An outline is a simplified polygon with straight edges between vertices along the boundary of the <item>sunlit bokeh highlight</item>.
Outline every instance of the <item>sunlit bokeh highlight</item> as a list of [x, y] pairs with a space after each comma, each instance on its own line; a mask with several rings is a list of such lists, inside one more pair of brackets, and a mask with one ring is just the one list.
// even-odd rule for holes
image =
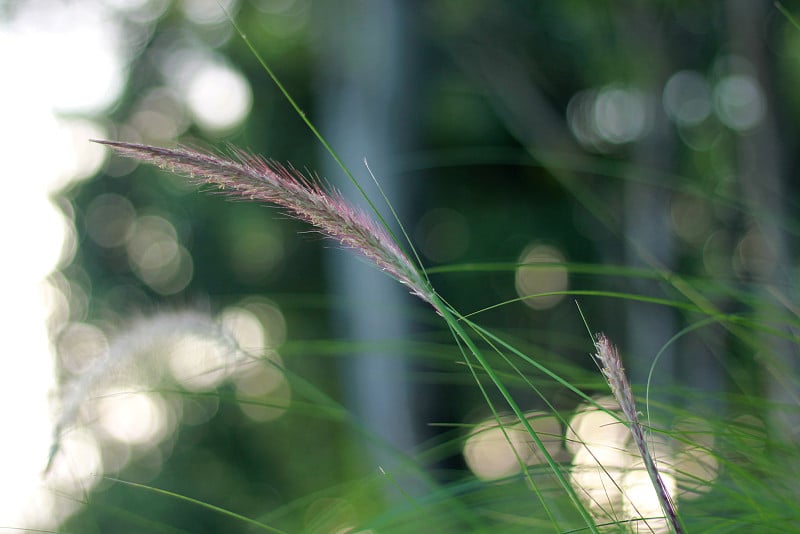
[[196, 24], [205, 25], [218, 24], [226, 20], [226, 12], [234, 14], [238, 3], [237, 0], [181, 0], [180, 5], [183, 12], [188, 19]]
[[[65, 389], [61, 409], [64, 414], [76, 414], [59, 423], [64, 425], [48, 479], [51, 484], [62, 483], [58, 477], [74, 458], [100, 456], [103, 464], [90, 463], [95, 485], [103, 473], [117, 473], [133, 461], [137, 462], [137, 477], [156, 476], [164, 460], [159, 445], [174, 435], [179, 424], [200, 424], [208, 421], [217, 411], [220, 397], [208, 395], [227, 382], [233, 384], [238, 405], [247, 417], [258, 422], [274, 420], [288, 410], [291, 400], [291, 389], [282, 368], [282, 360], [275, 350], [285, 337], [285, 324], [281, 310], [273, 303], [263, 298], [246, 298], [239, 305], [226, 308], [217, 319], [197, 312], [165, 312], [137, 320], [114, 332], [104, 332], [99, 326], [75, 322], [64, 324], [59, 344], [59, 355], [74, 375]], [[74, 499], [89, 481], [79, 472], [62, 484], [72, 489], [64, 492]], [[176, 389], [205, 394], [197, 396], [180, 394]], [[79, 440], [68, 441], [69, 436], [86, 437]]]
[[248, 309], [238, 306], [232, 306], [223, 310], [219, 318], [221, 324], [225, 329], [231, 333], [239, 347], [246, 351], [255, 353], [261, 350], [265, 345], [265, 334], [263, 326], [258, 317]]
[[594, 151], [603, 152], [609, 151], [615, 146], [633, 142], [641, 138], [650, 130], [651, 120], [647, 95], [635, 87], [620, 85], [611, 85], [596, 89], [587, 89], [574, 95], [567, 106], [567, 123], [575, 139], [586, 148]]
[[252, 103], [252, 93], [247, 79], [238, 71], [223, 63], [207, 63], [200, 66], [188, 84], [187, 93], [187, 104], [196, 122], [201, 128], [216, 133], [228, 131], [242, 122], [250, 111]]
[[[239, 70], [229, 64], [220, 56], [212, 51], [195, 46], [190, 48], [186, 47], [178, 47], [165, 51], [160, 64], [161, 71], [174, 91], [174, 95], [182, 99], [192, 119], [198, 126], [211, 135], [223, 135], [239, 125], [247, 117], [252, 105], [252, 92], [249, 82]], [[176, 124], [175, 128], [180, 130], [180, 117], [176, 116], [172, 121]], [[154, 111], [164, 113], [155, 107]]]
[[594, 126], [597, 132], [604, 140], [613, 144], [621, 144], [633, 142], [643, 136], [648, 127], [647, 105], [644, 94], [636, 88], [620, 86], [610, 86], [604, 88], [598, 93], [594, 103]]
[[104, 3], [110, 7], [123, 12], [132, 19], [140, 23], [146, 23], [151, 22], [163, 14], [168, 7], [170, 0], [103, 0]]
[[168, 366], [174, 380], [183, 387], [190, 391], [203, 392], [214, 390], [226, 380], [235, 368], [235, 363], [229, 349], [214, 340], [199, 335], [188, 335], [178, 340], [169, 352]]
[[86, 371], [101, 358], [106, 356], [108, 349], [108, 341], [104, 332], [95, 325], [77, 322], [67, 324], [60, 328], [56, 337], [56, 351], [58, 355], [59, 368], [63, 372], [77, 375]]
[[[622, 502], [622, 507], [620, 512], [621, 518], [631, 519], [631, 532], [652, 533], [671, 533], [670, 523], [663, 516], [664, 514], [652, 482], [644, 466], [634, 466], [624, 473], [621, 479], [621, 485], [627, 497]], [[665, 487], [670, 495], [675, 495], [675, 479], [661, 467], [660, 474]]]
[[686, 127], [696, 126], [708, 118], [712, 111], [711, 90], [710, 84], [702, 74], [694, 71], [682, 70], [672, 75], [665, 85], [662, 97], [664, 109], [669, 118], [679, 125]]
[[193, 275], [193, 261], [189, 252], [180, 242], [175, 226], [165, 218], [157, 215], [147, 215], [137, 216], [136, 210], [130, 201], [119, 195], [113, 194], [99, 194], [88, 206], [85, 219], [87, 235], [97, 244], [106, 248], [125, 247], [130, 268], [139, 279], [159, 294], [168, 295], [182, 291], [189, 283]]
[[190, 126], [191, 121], [183, 101], [175, 89], [168, 87], [159, 86], [151, 89], [141, 97], [129, 119], [128, 128], [124, 128], [119, 132], [120, 138], [130, 140], [141, 140], [156, 144], [162, 144], [174, 140]]
[[106, 193], [98, 195], [89, 204], [85, 214], [86, 233], [94, 242], [102, 247], [110, 248], [122, 246], [129, 241], [132, 236], [136, 219], [136, 210], [129, 200], [117, 194]]
[[535, 296], [540, 294], [564, 291], [568, 288], [568, 275], [567, 270], [564, 266], [556, 265], [545, 265], [539, 266], [535, 264], [551, 264], [564, 263], [565, 259], [561, 251], [552, 246], [539, 244], [532, 244], [525, 248], [519, 259], [520, 266], [516, 269], [515, 284], [517, 293], [526, 305], [537, 310], [543, 310], [551, 308], [557, 304], [563, 299], [564, 295], [551, 295]]
[[[632, 519], [643, 516], [637, 513], [630, 515], [623, 515], [622, 511], [628, 499], [635, 499], [637, 509], [640, 500], [650, 504], [654, 492], [652, 484], [643, 492], [644, 498], [632, 488], [625, 487], [625, 481], [629, 479], [636, 482], [638, 489], [638, 479], [634, 474], [634, 465], [638, 458], [633, 450], [629, 449], [630, 434], [626, 426], [610, 413], [586, 405], [571, 420], [567, 436], [568, 446], [573, 453], [573, 467], [571, 471], [571, 480], [579, 496], [596, 519], [600, 521], [615, 521]], [[603, 405], [610, 406], [613, 401], [602, 398]], [[655, 516], [662, 515], [659, 507]]]
[[[655, 490], [628, 427], [615, 415], [613, 398], [606, 397], [595, 400], [602, 409], [587, 404], [580, 407], [570, 421], [566, 435], [567, 448], [573, 454], [570, 478], [584, 504], [599, 522], [632, 521], [632, 530], [644, 532], [670, 532], [669, 526], [665, 520]], [[689, 419], [676, 426], [687, 441], [670, 441], [662, 434], [651, 433], [647, 435], [649, 452], [655, 459], [664, 485], [672, 497], [693, 498], [707, 491], [718, 474], [718, 463], [712, 449], [714, 442], [709, 426], [700, 419]]]
[[259, 357], [240, 362], [232, 378], [236, 391], [236, 397], [242, 412], [252, 420], [262, 422], [275, 419], [285, 412], [291, 402], [291, 390], [282, 369], [283, 363], [281, 357], [273, 349], [282, 343], [285, 333], [285, 323], [279, 309], [265, 299], [251, 298], [245, 300], [238, 306], [226, 308], [220, 316], [220, 321], [224, 328], [232, 333], [240, 347], [251, 354], [259, 354]]
[[240, 408], [244, 414], [254, 421], [264, 422], [278, 418], [286, 411], [291, 401], [291, 389], [281, 368], [282, 363], [276, 353], [270, 358], [265, 361], [255, 361], [250, 365], [241, 367], [238, 374], [234, 379], [237, 400]]
[[136, 384], [131, 384], [125, 388], [119, 387], [111, 388], [99, 394], [93, 406], [96, 416], [96, 425], [111, 437], [121, 442], [131, 444], [146, 444], [154, 442], [158, 443], [165, 437], [167, 429], [167, 410], [164, 399], [158, 394], [146, 391], [147, 386], [140, 386]]
[[261, 326], [264, 344], [261, 349], [275, 349], [282, 345], [286, 339], [287, 333], [287, 327], [286, 320], [283, 313], [277, 304], [265, 298], [257, 296], [251, 296], [240, 301], [239, 306], [257, 318]]
[[138, 218], [135, 222], [131, 236], [126, 245], [130, 266], [134, 273], [151, 288], [162, 295], [174, 294], [184, 289], [189, 283], [193, 275], [193, 262], [188, 250], [179, 243], [176, 229], [173, 224], [162, 217], [154, 215], [146, 215]]
[[760, 124], [766, 113], [766, 100], [763, 90], [754, 75], [755, 69], [746, 59], [738, 56], [722, 57], [718, 62], [717, 68], [724, 73], [714, 87], [713, 92], [713, 101], [714, 109], [721, 122], [733, 130], [744, 132], [751, 130]]
[[[513, 416], [504, 416], [499, 424], [495, 419], [489, 419], [478, 424], [471, 432], [464, 445], [463, 454], [468, 467], [477, 477], [487, 481], [504, 479], [520, 473], [524, 466], [540, 464], [545, 460], [543, 455], [522, 423]], [[527, 415], [527, 420], [544, 444], [549, 456], [558, 457], [562, 447], [562, 430], [558, 421], [555, 417], [536, 412]]]

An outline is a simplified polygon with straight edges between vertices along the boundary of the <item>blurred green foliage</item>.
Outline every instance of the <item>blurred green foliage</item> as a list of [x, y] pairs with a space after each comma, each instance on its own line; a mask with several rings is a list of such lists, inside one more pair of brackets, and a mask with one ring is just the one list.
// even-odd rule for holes
[[[742, 144], [764, 134], [765, 122], [774, 122], [774, 144], [782, 213], [766, 213], [779, 228], [795, 235], [792, 170], [795, 166], [800, 33], [769, 6], [759, 11], [759, 20], [740, 21], [744, 9], [733, 2], [442, 1], [392, 3], [410, 22], [403, 39], [415, 53], [398, 71], [415, 79], [408, 105], [414, 113], [396, 126], [407, 140], [394, 155], [398, 167], [381, 171], [414, 191], [406, 227], [413, 239], [427, 239], [417, 223], [433, 208], [449, 208], [463, 218], [468, 238], [451, 262], [504, 262], [508, 268], [431, 275], [436, 289], [456, 308], [466, 313], [517, 297], [512, 267], [528, 244], [539, 242], [557, 247], [569, 263], [635, 266], [680, 274], [705, 291], [721, 311], [751, 311], [746, 295], [764, 273], [735, 267], [741, 238], [773, 204], [753, 202], [738, 175], [759, 169], [742, 169]], [[278, 420], [259, 424], [244, 417], [223, 386], [219, 411], [207, 424], [181, 427], [175, 439], [161, 446], [162, 465], [146, 456], [130, 465], [118, 476], [198, 499], [289, 531], [334, 532], [323, 524], [315, 531], [306, 509], [319, 497], [344, 497], [377, 515], [390, 483], [362, 458], [358, 425], [333, 408], [344, 398], [338, 363], [359, 340], [340, 340], [333, 325], [338, 308], [348, 306], [331, 295], [324, 264], [326, 242], [272, 208], [227, 201], [216, 194], [197, 194], [159, 169], [139, 168], [120, 177], [107, 172], [65, 194], [73, 204], [82, 238], [78, 257], [65, 274], [91, 282], [89, 321], [123, 320], [126, 314], [168, 307], [206, 306], [216, 311], [249, 295], [265, 295], [283, 310], [289, 339], [279, 350], [292, 377], [296, 404]], [[243, 123], [225, 134], [210, 134], [192, 123], [180, 138], [185, 142], [223, 148], [227, 142], [313, 172], [328, 157], [226, 20], [206, 27], [188, 21], [175, 1], [151, 29], [131, 66], [127, 92], [109, 119], [113, 125], [125, 125], [145, 94], [164, 83], [157, 63], [177, 43], [191, 42], [222, 57], [243, 74], [253, 91], [252, 109]], [[467, 424], [486, 409], [444, 327], [420, 304], [410, 312], [418, 334], [397, 350], [412, 358], [430, 410], [420, 423], [431, 440], [420, 445], [420, 468], [442, 482], [468, 481], [460, 456], [459, 432], [427, 428], [428, 423]], [[238, 2], [234, 18], [306, 114], [316, 123], [327, 89], [321, 85], [319, 32], [339, 32], [328, 26], [317, 1], [272, 2], [252, 0]], [[91, 201], [104, 192], [122, 195], [142, 214], [157, 214], [171, 221], [193, 260], [193, 275], [186, 289], [165, 297], [134, 276], [120, 252], [100, 247], [85, 236], [84, 216]], [[64, 526], [64, 532], [249, 532], [255, 527], [198, 506], [121, 484], [107, 483], [87, 497], [88, 505]], [[592, 349], [571, 298], [540, 312], [516, 302], [479, 316], [482, 325], [498, 328], [579, 385], [601, 392], [603, 387], [586, 354]], [[643, 95], [644, 127], [628, 141], [616, 143], [595, 133], [595, 142], [582, 142], [575, 134], [583, 117], [570, 115], [580, 92], [609, 90], [631, 88]], [[764, 117], [752, 129], [735, 130], [720, 117], [719, 82], [733, 73], [752, 76], [762, 91]], [[664, 114], [664, 87], [675, 73], [690, 70], [708, 82], [710, 111], [698, 123], [679, 123]], [[721, 390], [759, 394], [764, 377], [753, 362], [751, 347], [735, 340], [705, 347], [725, 370]], [[573, 272], [568, 289], [617, 291], [683, 298], [669, 278], [634, 282], [621, 269], [608, 275]], [[656, 206], [662, 241], [630, 243], [632, 183], [644, 189]], [[591, 325], [623, 340], [631, 326], [624, 318], [625, 301], [587, 297], [580, 300]], [[235, 260], [277, 243], [278, 259], [262, 259], [262, 271], [243, 268]], [[595, 107], [589, 117], [625, 122], [631, 101], [622, 99], [620, 109]], [[577, 403], [549, 381], [533, 377], [562, 411]], [[735, 34], [741, 23], [755, 28], [760, 50]], [[676, 332], [698, 316], [671, 309]], [[692, 372], [691, 356], [676, 363], [675, 382]], [[367, 8], [357, 2], [336, 2], [352, 14]], [[539, 402], [524, 384], [516, 384], [521, 399]], [[311, 401], [314, 387], [336, 401]], [[441, 517], [460, 518], [451, 502]], [[486, 527], [493, 519], [482, 517], [471, 528]], [[781, 288], [792, 300], [795, 286]]]

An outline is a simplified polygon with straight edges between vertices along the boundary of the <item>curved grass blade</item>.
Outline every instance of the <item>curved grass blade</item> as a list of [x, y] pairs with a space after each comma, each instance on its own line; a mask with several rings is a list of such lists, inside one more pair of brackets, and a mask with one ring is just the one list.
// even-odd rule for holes
[[147, 485], [110, 477], [103, 477], [104, 479], [158, 494], [171, 497], [182, 501], [190, 503], [238, 520], [268, 532], [276, 534], [289, 534], [287, 532], [226, 509], [197, 499], [159, 488]]

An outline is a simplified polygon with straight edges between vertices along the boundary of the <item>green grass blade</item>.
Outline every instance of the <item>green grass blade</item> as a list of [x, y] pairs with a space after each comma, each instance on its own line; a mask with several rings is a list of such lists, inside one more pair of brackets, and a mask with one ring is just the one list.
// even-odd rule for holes
[[102, 477], [108, 480], [139, 489], [170, 497], [193, 504], [243, 522], [258, 528], [262, 530], [276, 534], [288, 534], [287, 532], [226, 509], [197, 499], [159, 488], [147, 485], [110, 477]]

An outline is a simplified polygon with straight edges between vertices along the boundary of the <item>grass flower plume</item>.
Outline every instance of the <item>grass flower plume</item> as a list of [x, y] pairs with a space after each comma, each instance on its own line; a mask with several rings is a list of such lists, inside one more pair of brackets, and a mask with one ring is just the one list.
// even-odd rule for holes
[[139, 144], [107, 141], [94, 141], [112, 148], [120, 155], [156, 165], [171, 172], [183, 175], [197, 183], [215, 186], [233, 198], [270, 203], [284, 208], [291, 216], [311, 224], [323, 234], [338, 241], [344, 247], [356, 250], [410, 289], [412, 293], [429, 303], [434, 304], [433, 292], [409, 258], [400, 248], [385, 229], [361, 211], [347, 204], [337, 191], [327, 191], [295, 169], [234, 149], [234, 159], [214, 154], [201, 152], [183, 147], [170, 149]]
[[622, 411], [651, 480], [667, 520], [676, 534], [683, 534], [683, 529], [678, 517], [674, 503], [661, 476], [658, 471], [655, 459], [649, 450], [645, 437], [644, 430], [639, 420], [632, 391], [619, 354], [617, 349], [604, 334], [598, 333], [595, 340], [596, 357], [602, 365], [602, 371], [605, 376], [610, 388]]

